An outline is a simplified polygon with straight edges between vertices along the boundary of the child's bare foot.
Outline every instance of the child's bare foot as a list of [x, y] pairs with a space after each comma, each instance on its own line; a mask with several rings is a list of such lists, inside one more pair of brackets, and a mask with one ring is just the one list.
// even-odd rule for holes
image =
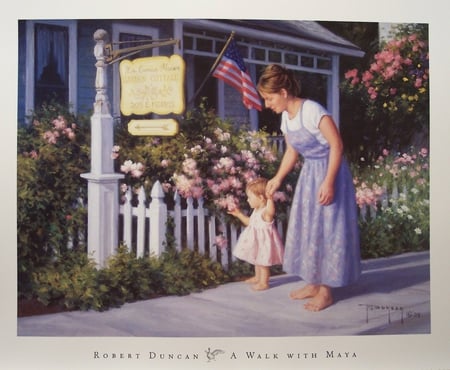
[[333, 304], [333, 299], [330, 288], [326, 286], [321, 286], [318, 293], [309, 301], [304, 305], [305, 309], [315, 312], [320, 311], [324, 309]]
[[255, 276], [252, 277], [245, 280], [245, 283], [254, 284], [258, 283], [259, 281], [259, 279]]
[[320, 286], [316, 285], [309, 284], [299, 289], [292, 291], [289, 295], [291, 299], [299, 299], [299, 300], [307, 298], [311, 298], [317, 295], [319, 291], [319, 287]]
[[257, 283], [252, 286], [252, 287], [253, 290], [258, 291], [266, 290], [270, 287], [269, 286], [268, 284], [261, 283]]

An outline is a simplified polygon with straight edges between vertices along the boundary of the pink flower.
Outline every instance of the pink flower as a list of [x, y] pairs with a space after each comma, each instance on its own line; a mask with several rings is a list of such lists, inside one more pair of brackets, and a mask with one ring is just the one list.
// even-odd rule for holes
[[358, 71], [355, 67], [355, 69], [352, 69], [346, 72], [344, 76], [347, 79], [353, 78], [357, 77], [358, 73]]
[[203, 195], [203, 188], [201, 186], [195, 185], [193, 186], [192, 186], [190, 190], [191, 196], [195, 199], [200, 199]]
[[64, 133], [68, 139], [73, 141], [75, 138], [75, 134], [71, 128], [67, 128], [63, 131]]
[[274, 193], [273, 198], [274, 201], [286, 202], [288, 199], [287, 195], [283, 192], [282, 191], [278, 191]]
[[417, 179], [416, 183], [419, 185], [424, 185], [426, 184], [426, 180], [424, 178], [421, 178]]
[[162, 184], [162, 188], [165, 193], [167, 193], [172, 189], [172, 185], [171, 184], [167, 182], [163, 182]]
[[222, 235], [217, 235], [215, 239], [215, 245], [221, 250], [227, 249], [228, 243], [227, 238]]
[[138, 162], [139, 163], [134, 163], [131, 168], [131, 176], [135, 178], [140, 178], [142, 175], [144, 171], [144, 166], [142, 163]]
[[128, 173], [132, 170], [132, 168], [133, 162], [130, 160], [126, 160], [121, 166], [120, 168], [121, 172]]
[[369, 71], [365, 71], [362, 76], [362, 80], [363, 82], [367, 82], [371, 81], [374, 77], [372, 73]]
[[184, 160], [183, 165], [183, 172], [190, 176], [196, 176], [198, 171], [197, 170], [197, 162], [192, 158], [188, 158]]
[[57, 135], [55, 135], [55, 133], [50, 131], [46, 131], [43, 135], [44, 140], [45, 140], [50, 144], [56, 144], [57, 140]]
[[426, 148], [422, 148], [419, 153], [419, 155], [423, 157], [427, 157], [428, 153], [428, 149]]
[[62, 116], [58, 116], [58, 118], [54, 119], [52, 122], [55, 129], [63, 131], [61, 130], [63, 130], [67, 127], [67, 123], [64, 117]]

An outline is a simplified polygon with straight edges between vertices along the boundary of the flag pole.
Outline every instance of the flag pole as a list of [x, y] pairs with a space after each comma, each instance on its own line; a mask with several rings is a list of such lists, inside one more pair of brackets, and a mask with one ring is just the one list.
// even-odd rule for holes
[[234, 37], [236, 31], [232, 31], [223, 48], [217, 57], [214, 63], [206, 76], [199, 87], [191, 98], [188, 103], [189, 107], [193, 102], [204, 86], [206, 82], [212, 74], [218, 65], [226, 50], [231, 41]]

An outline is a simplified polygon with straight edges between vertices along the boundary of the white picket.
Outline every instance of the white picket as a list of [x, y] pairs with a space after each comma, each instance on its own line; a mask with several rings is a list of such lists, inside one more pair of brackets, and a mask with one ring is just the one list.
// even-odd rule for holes
[[197, 232], [198, 246], [198, 250], [200, 254], [205, 254], [205, 215], [204, 202], [203, 198], [198, 199], [197, 214]]
[[186, 219], [186, 231], [187, 243], [187, 247], [192, 250], [194, 249], [194, 212], [193, 199], [194, 198], [191, 197], [187, 198]]
[[132, 195], [131, 188], [129, 188], [125, 194], [125, 201], [123, 207], [123, 224], [124, 240], [124, 244], [128, 247], [126, 248], [131, 248], [132, 244], [132, 226], [133, 208], [131, 203]]
[[217, 246], [215, 245], [216, 231], [216, 217], [212, 215], [209, 219], [209, 251], [210, 259], [213, 261], [217, 261]]
[[150, 222], [149, 229], [149, 254], [158, 256], [161, 255], [166, 239], [167, 207], [164, 201], [164, 193], [161, 184], [157, 180], [152, 189], [151, 194], [152, 199], [149, 206], [149, 210], [148, 214]]
[[176, 191], [174, 197], [174, 212], [173, 210], [172, 216], [174, 220], [174, 229], [176, 248], [180, 252], [182, 247], [181, 230], [182, 215], [181, 204], [181, 198], [178, 192], [179, 191]]
[[144, 256], [145, 240], [145, 232], [146, 212], [146, 208], [145, 204], [146, 200], [145, 192], [143, 186], [141, 186], [138, 195], [137, 218], [137, 243], [136, 254], [138, 258]]

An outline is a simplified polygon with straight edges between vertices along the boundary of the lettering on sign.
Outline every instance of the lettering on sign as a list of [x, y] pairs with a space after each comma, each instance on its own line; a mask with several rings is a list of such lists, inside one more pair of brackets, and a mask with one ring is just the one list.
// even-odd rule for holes
[[119, 68], [121, 84], [121, 100], [120, 105], [121, 111], [124, 115], [128, 116], [132, 114], [141, 115], [152, 113], [163, 115], [171, 113], [180, 114], [184, 111], [185, 107], [184, 89], [185, 69], [185, 63], [181, 56], [177, 55], [173, 55], [169, 57], [161, 56], [139, 58], [132, 61], [128, 60], [123, 60], [120, 64]]

